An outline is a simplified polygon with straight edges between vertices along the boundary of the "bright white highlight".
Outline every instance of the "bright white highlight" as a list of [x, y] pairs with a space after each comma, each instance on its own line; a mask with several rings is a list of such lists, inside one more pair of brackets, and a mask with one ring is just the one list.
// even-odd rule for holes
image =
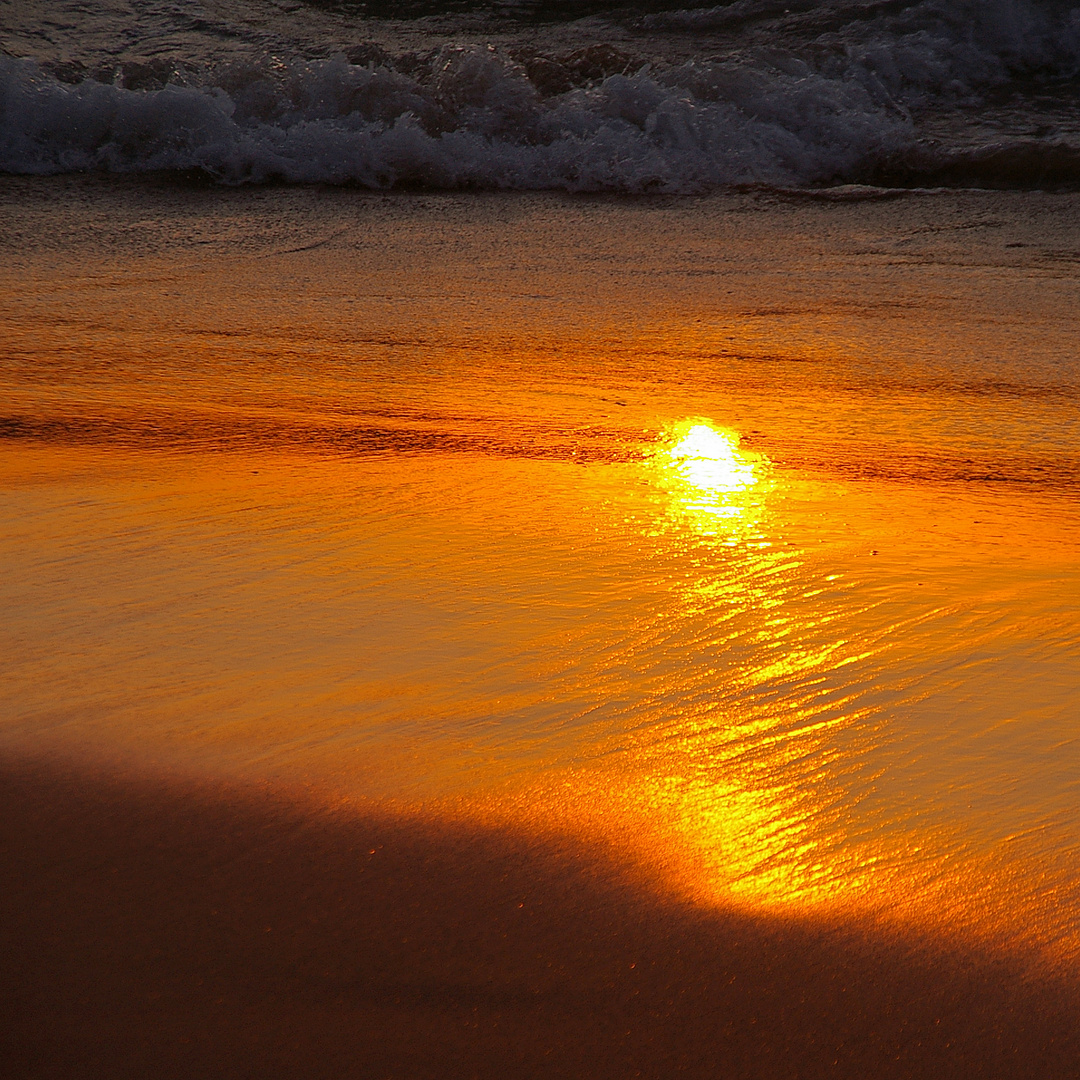
[[731, 492], [752, 486], [756, 481], [752, 465], [738, 452], [736, 442], [731, 436], [703, 424], [692, 425], [680, 440], [669, 451], [670, 459], [684, 480], [701, 492]]

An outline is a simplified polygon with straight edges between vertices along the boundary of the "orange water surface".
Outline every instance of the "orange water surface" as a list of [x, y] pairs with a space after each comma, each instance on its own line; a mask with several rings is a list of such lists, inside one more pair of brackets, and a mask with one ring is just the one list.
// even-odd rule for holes
[[832, 918], [852, 913], [992, 941], [1071, 966], [1080, 942], [1080, 745], [1080, 446], [1075, 263], [1061, 254], [1063, 229], [1076, 238], [1076, 197], [1037, 196], [1039, 213], [1018, 214], [1009, 195], [952, 194], [836, 204], [752, 194], [652, 203], [578, 201], [546, 196], [377, 196], [309, 191], [220, 192], [117, 187], [89, 198], [75, 180], [54, 182], [52, 199], [10, 180], [15, 227], [2, 277], [0, 604], [0, 747], [301, 787], [338, 806], [354, 800], [598, 839], [660, 884], [700, 902]]

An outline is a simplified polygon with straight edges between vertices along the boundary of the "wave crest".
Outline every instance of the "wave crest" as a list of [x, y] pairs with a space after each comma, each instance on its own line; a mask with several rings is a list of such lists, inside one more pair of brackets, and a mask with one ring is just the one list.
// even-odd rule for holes
[[587, 190], [692, 192], [738, 182], [801, 184], [828, 181], [898, 148], [909, 138], [908, 123], [855, 83], [740, 64], [692, 64], [657, 72], [645, 65], [547, 95], [529, 77], [525, 64], [486, 47], [442, 48], [418, 77], [384, 64], [352, 65], [344, 56], [324, 61], [236, 66], [214, 72], [200, 86], [170, 82], [158, 89], [133, 89], [88, 78], [68, 83], [30, 61], [0, 58], [0, 168], [10, 172], [201, 170], [229, 183], [269, 180], [352, 182], [375, 188], [406, 184]]
[[[1032, 139], [1030, 123], [974, 146], [967, 118], [988, 93], [1073, 78], [1080, 70], [1080, 9], [1046, 0], [923, 0], [919, 3], [785, 0], [738, 0], [723, 7], [645, 15], [637, 23], [658, 32], [740, 28], [728, 51], [680, 63], [655, 61], [600, 41], [561, 55], [528, 47], [450, 46], [394, 57], [377, 45], [361, 44], [329, 59], [252, 59], [226, 64], [158, 59], [84, 68], [69, 60], [49, 66], [0, 56], [0, 170], [14, 173], [200, 171], [228, 184], [265, 181], [353, 183], [378, 189], [406, 185], [587, 191], [692, 193], [740, 183], [802, 188], [837, 182], [986, 182], [1000, 186], [1078, 183], [1074, 164], [1080, 140], [1063, 129]], [[748, 29], [766, 20], [762, 47]]]

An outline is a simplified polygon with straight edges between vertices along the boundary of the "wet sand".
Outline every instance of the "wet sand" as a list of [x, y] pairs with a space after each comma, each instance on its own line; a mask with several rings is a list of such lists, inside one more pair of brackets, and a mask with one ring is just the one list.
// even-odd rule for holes
[[886, 199], [858, 190], [816, 197], [749, 190], [702, 200], [571, 199], [553, 195], [383, 195], [309, 188], [234, 191], [163, 182], [71, 178], [2, 180], [9, 228], [0, 238], [0, 561], [0, 812], [4, 1077], [91, 1077], [958, 1077], [1080, 1077], [1080, 826], [1076, 810], [1080, 446], [1076, 426], [1076, 196], [941, 192]]
[[833, 925], [702, 910], [664, 895], [580, 840], [538, 842], [520, 834], [363, 809], [330, 812], [297, 795], [7, 758], [0, 774], [0, 876], [3, 880], [3, 1075], [10, 1077], [564, 1077], [915, 1078], [1067, 1077], [1078, 1075], [1077, 985], [1032, 974], [1021, 958], [986, 954], [927, 936], [908, 938], [857, 925]]

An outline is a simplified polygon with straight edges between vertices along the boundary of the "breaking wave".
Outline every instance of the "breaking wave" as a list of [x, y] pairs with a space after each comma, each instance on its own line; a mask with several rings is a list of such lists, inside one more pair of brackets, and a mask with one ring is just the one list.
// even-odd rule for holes
[[546, 96], [521, 63], [480, 46], [441, 49], [422, 79], [387, 66], [351, 64], [344, 58], [219, 73], [212, 86], [168, 85], [156, 90], [133, 90], [88, 79], [69, 86], [29, 61], [0, 61], [0, 166], [11, 172], [201, 170], [229, 183], [269, 180], [347, 182], [382, 188], [405, 184], [446, 187], [561, 188], [574, 191], [685, 192], [744, 182], [811, 183], [842, 177], [904, 144], [910, 126], [896, 111], [876, 102], [862, 86], [807, 73], [789, 75], [734, 65], [689, 64], [660, 74], [643, 67]]
[[[198, 171], [230, 184], [266, 181], [352, 183], [373, 188], [412, 186], [691, 193], [740, 184], [810, 186], [853, 181], [890, 184], [963, 183], [997, 186], [1072, 186], [1080, 182], [1080, 143], [1067, 133], [1035, 138], [1010, 134], [971, 146], [925, 135], [925, 114], [976, 107], [987, 94], [1008, 86], [1069, 80], [1080, 71], [1080, 9], [998, 0], [927, 0], [923, 3], [805, 4], [793, 14], [769, 0], [737, 0], [729, 6], [643, 15], [636, 20], [643, 49], [639, 56], [603, 43], [559, 55], [522, 46], [447, 45], [424, 54], [393, 55], [367, 44], [322, 60], [269, 57], [225, 64], [134, 61], [97, 67], [0, 56], [0, 170], [12, 173]], [[727, 29], [743, 35], [728, 52], [673, 62], [650, 58], [650, 34]], [[764, 48], [745, 34], [769, 19], [769, 34], [784, 45]]]

